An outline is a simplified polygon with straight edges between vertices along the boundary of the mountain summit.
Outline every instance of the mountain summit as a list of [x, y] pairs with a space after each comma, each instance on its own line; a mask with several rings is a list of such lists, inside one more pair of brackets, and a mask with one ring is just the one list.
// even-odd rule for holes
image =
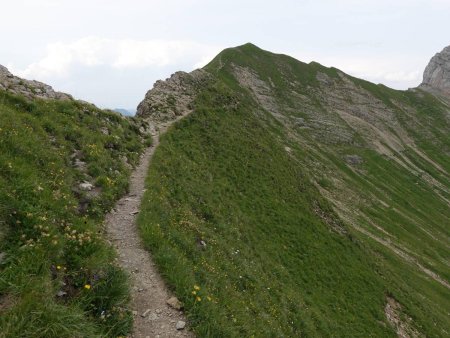
[[424, 89], [429, 90], [433, 92], [438, 92], [445, 95], [450, 97], [450, 46], [448, 46], [441, 51], [442, 52], [436, 54], [431, 60], [425, 69], [423, 77], [423, 81], [420, 87]]

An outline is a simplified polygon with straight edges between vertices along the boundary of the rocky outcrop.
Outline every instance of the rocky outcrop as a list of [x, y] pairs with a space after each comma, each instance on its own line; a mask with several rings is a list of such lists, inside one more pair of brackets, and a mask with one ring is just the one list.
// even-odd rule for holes
[[177, 72], [164, 81], [159, 80], [155, 83], [153, 88], [147, 92], [143, 101], [138, 106], [136, 116], [141, 117], [154, 124], [158, 124], [170, 122], [191, 112], [193, 108], [192, 103], [196, 96], [211, 78], [211, 75], [205, 71], [199, 69], [189, 73], [181, 72]]
[[11, 93], [15, 94], [19, 94], [24, 96], [30, 99], [34, 98], [49, 99], [64, 100], [68, 100], [73, 99], [71, 95], [55, 91], [52, 87], [46, 84], [33, 80], [28, 80], [15, 76], [4, 66], [0, 65], [0, 90], [5, 90]]
[[422, 85], [421, 83], [420, 88], [430, 91], [434, 93], [439, 93], [444, 95], [450, 97], [450, 45], [434, 56], [429, 63], [424, 72]]

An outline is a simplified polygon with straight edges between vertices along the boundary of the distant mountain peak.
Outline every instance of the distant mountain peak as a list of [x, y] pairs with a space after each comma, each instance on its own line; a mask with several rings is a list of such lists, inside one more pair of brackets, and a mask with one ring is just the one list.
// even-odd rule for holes
[[448, 46], [438, 53], [431, 59], [424, 72], [422, 85], [421, 83], [420, 87], [433, 92], [438, 92], [447, 96], [450, 96], [450, 46]]

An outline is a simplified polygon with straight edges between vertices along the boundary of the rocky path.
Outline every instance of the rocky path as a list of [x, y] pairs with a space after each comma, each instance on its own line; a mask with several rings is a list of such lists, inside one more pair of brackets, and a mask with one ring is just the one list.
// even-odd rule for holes
[[[106, 216], [106, 228], [108, 237], [118, 252], [120, 266], [129, 273], [132, 285], [131, 292], [132, 299], [131, 308], [134, 312], [134, 327], [132, 337], [137, 338], [152, 338], [195, 337], [185, 326], [186, 320], [182, 311], [176, 309], [178, 305], [169, 306], [167, 301], [172, 297], [169, 292], [151, 259], [149, 252], [144, 249], [137, 229], [136, 217], [139, 212], [142, 197], [144, 193], [145, 181], [150, 161], [155, 150], [159, 143], [159, 137], [155, 135], [153, 146], [147, 149], [143, 155], [139, 165], [132, 174], [129, 194], [120, 199], [113, 211]], [[164, 126], [159, 130], [162, 134], [168, 126]]]

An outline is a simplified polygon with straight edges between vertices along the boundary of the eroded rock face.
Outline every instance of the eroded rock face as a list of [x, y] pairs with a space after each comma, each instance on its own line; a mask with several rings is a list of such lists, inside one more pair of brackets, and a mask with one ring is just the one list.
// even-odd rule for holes
[[206, 71], [199, 69], [189, 73], [181, 72], [177, 72], [164, 81], [159, 80], [155, 83], [153, 88], [147, 92], [145, 98], [138, 106], [136, 116], [142, 117], [156, 124], [158, 124], [172, 121], [182, 116], [189, 114], [192, 110], [192, 103], [198, 93], [211, 77]]
[[450, 96], [450, 45], [434, 56], [424, 71], [423, 80], [422, 84], [419, 86], [422, 88], [434, 92], [438, 92], [447, 96]]
[[47, 99], [68, 100], [73, 99], [71, 95], [55, 91], [52, 87], [46, 84], [36, 81], [23, 79], [19, 77], [15, 76], [4, 66], [0, 65], [0, 90], [5, 90], [14, 94], [19, 94], [24, 96], [30, 99], [35, 98]]

